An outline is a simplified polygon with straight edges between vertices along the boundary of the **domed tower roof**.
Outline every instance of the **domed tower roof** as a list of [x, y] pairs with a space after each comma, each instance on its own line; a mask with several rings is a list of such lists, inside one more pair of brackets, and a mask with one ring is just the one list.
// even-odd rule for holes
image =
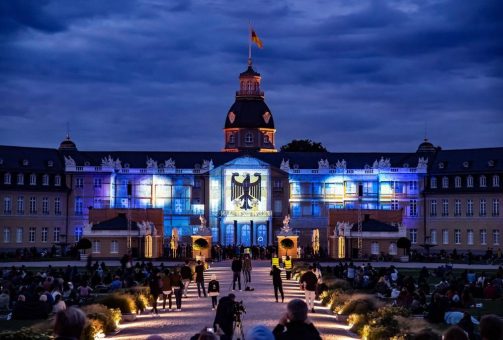
[[224, 125], [225, 143], [224, 151], [230, 151], [255, 150], [267, 152], [276, 152], [274, 144], [275, 130], [274, 120], [271, 111], [264, 100], [264, 93], [260, 88], [261, 75], [254, 70], [250, 61], [247, 69], [239, 75], [240, 88], [236, 93], [235, 101], [228, 111]]
[[435, 152], [436, 150], [433, 144], [426, 138], [424, 140], [419, 146], [416, 152], [419, 153], [421, 152], [426, 153], [431, 152]]
[[58, 150], [68, 150], [68, 151], [72, 150], [77, 150], [77, 146], [76, 145], [70, 138], [69, 132], [65, 139], [61, 142], [59, 147]]

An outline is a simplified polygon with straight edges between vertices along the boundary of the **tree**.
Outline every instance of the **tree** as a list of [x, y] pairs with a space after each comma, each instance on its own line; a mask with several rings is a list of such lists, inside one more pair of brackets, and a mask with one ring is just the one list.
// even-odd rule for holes
[[404, 249], [404, 253], [405, 257], [407, 255], [409, 250], [411, 247], [411, 242], [408, 238], [404, 237], [402, 237], [398, 239], [397, 243], [397, 247], [403, 249]]
[[209, 246], [209, 244], [207, 240], [203, 238], [199, 238], [194, 241], [193, 248], [195, 250], [199, 250], [201, 256], [201, 251], [208, 248]]
[[84, 255], [86, 249], [90, 249], [92, 246], [92, 244], [90, 240], [86, 238], [83, 238], [78, 241], [76, 248], [80, 250], [80, 249], [84, 250]]
[[298, 140], [294, 139], [289, 143], [281, 147], [281, 151], [290, 152], [327, 152], [327, 150], [322, 144], [322, 143], [313, 142], [312, 140], [308, 139]]
[[288, 250], [293, 248], [294, 244], [294, 243], [291, 239], [287, 238], [286, 238], [282, 240], [281, 241], [280, 243], [283, 248], [286, 249], [286, 256], [288, 256]]

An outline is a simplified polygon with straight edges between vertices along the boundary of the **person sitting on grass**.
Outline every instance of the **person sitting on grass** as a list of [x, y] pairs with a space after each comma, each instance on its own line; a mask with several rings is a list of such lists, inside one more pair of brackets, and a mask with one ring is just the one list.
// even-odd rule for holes
[[273, 333], [276, 340], [321, 340], [320, 334], [311, 321], [307, 318], [308, 312], [308, 307], [306, 303], [299, 299], [294, 299], [289, 302], [287, 306], [287, 311], [280, 319], [277, 326], [274, 328]]
[[485, 315], [481, 318], [479, 328], [480, 326], [480, 335], [482, 340], [499, 340], [503, 339], [503, 321], [497, 316], [493, 314]]
[[56, 315], [54, 327], [54, 333], [56, 336], [55, 340], [76, 340], [81, 339], [82, 334], [85, 327], [87, 323], [87, 318], [83, 311], [74, 307], [70, 307], [63, 311], [58, 312]]

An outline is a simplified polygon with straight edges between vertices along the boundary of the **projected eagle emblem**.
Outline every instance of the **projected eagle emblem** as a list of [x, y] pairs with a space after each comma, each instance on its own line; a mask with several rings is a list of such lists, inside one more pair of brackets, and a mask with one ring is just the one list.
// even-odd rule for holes
[[233, 173], [231, 179], [231, 201], [237, 200], [243, 203], [242, 204], [241, 209], [247, 210], [252, 208], [251, 203], [254, 200], [261, 201], [261, 177], [260, 173], [255, 173], [254, 175], [257, 179], [252, 183], [250, 179], [250, 174], [246, 174], [244, 179], [241, 183], [235, 178], [239, 176], [239, 173]]

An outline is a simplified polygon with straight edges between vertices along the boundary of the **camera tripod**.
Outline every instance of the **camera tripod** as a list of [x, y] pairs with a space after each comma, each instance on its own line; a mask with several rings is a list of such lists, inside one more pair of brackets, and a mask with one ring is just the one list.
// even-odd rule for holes
[[233, 328], [233, 335], [236, 331], [237, 330], [238, 332], [235, 339], [239, 340], [244, 340], [244, 332], [243, 325], [241, 319], [242, 318], [238, 318], [234, 321]]

